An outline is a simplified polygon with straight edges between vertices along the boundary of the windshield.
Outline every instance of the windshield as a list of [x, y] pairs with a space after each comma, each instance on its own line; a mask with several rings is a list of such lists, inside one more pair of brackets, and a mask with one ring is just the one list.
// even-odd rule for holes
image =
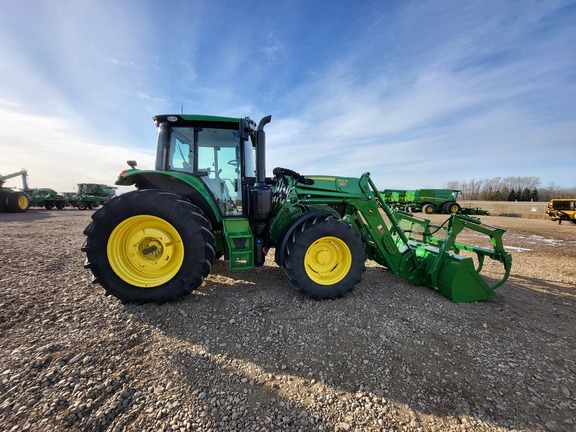
[[173, 127], [170, 136], [168, 169], [193, 174], [200, 178], [211, 192], [223, 216], [238, 216], [242, 214], [241, 160], [242, 160], [240, 135], [237, 130], [201, 127]]

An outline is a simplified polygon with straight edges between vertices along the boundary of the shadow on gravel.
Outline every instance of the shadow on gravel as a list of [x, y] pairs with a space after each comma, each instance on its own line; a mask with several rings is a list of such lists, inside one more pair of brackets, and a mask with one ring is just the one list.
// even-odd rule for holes
[[33, 221], [44, 220], [55, 216], [51, 211], [45, 210], [35, 210], [31, 209], [26, 212], [22, 213], [0, 213], [0, 222], [7, 221], [5, 222]]
[[[541, 366], [548, 365], [564, 373], [563, 353], [556, 336], [541, 332], [526, 338], [519, 337], [512, 327], [535, 329], [529, 314], [509, 314], [515, 305], [507, 303], [507, 297], [516, 287], [500, 288], [507, 293], [493, 300], [471, 304], [455, 304], [426, 288], [415, 286], [379, 267], [369, 267], [356, 290], [341, 299], [319, 302], [303, 297], [290, 286], [281, 269], [271, 265], [242, 272], [230, 272], [225, 261], [217, 261], [212, 274], [200, 289], [181, 303], [161, 305], [126, 306], [136, 319], [153, 326], [178, 343], [172, 355], [173, 367], [188, 386], [192, 398], [217, 398], [223, 394], [234, 394], [246, 399], [245, 404], [257, 415], [276, 415], [269, 425], [286, 424], [296, 428], [323, 425], [332, 429], [336, 426], [326, 419], [338, 418], [345, 425], [381, 420], [381, 427], [395, 426], [386, 419], [404, 418], [413, 427], [424, 424], [460, 424], [465, 429], [477, 424], [516, 427], [541, 427], [548, 418], [569, 418], [569, 405], [558, 403], [564, 399], [547, 384], [558, 379], [553, 370]], [[229, 416], [216, 406], [210, 415], [216, 424]], [[545, 301], [536, 294], [532, 302]]]
[[517, 275], [513, 275], [507, 283], [508, 285], [512, 285], [525, 292], [529, 291], [530, 292], [537, 296], [542, 296], [544, 301], [554, 300], [564, 302], [576, 303], [576, 287], [573, 283], [571, 286], [567, 285], [562, 285], [544, 280], [535, 278]]

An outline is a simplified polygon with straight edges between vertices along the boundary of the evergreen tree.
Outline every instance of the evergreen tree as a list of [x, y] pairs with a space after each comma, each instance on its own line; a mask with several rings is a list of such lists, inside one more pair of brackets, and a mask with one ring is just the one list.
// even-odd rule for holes
[[530, 189], [526, 187], [522, 191], [519, 198], [520, 201], [530, 201], [531, 194]]

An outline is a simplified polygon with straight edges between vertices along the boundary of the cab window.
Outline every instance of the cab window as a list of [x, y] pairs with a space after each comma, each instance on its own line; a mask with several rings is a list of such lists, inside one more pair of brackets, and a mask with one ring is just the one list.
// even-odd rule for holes
[[202, 128], [198, 132], [198, 156], [196, 173], [212, 193], [223, 216], [242, 216], [242, 198], [241, 175], [240, 169], [241, 165], [241, 154], [240, 137], [238, 131], [224, 129]]

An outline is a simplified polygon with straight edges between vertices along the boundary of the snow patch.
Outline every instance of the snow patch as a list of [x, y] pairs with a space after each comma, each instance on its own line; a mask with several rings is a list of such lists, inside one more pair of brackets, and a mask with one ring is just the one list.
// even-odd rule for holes
[[533, 250], [531, 249], [525, 248], [512, 246], [505, 246], [505, 250], [507, 251], [520, 252], [525, 252]]

